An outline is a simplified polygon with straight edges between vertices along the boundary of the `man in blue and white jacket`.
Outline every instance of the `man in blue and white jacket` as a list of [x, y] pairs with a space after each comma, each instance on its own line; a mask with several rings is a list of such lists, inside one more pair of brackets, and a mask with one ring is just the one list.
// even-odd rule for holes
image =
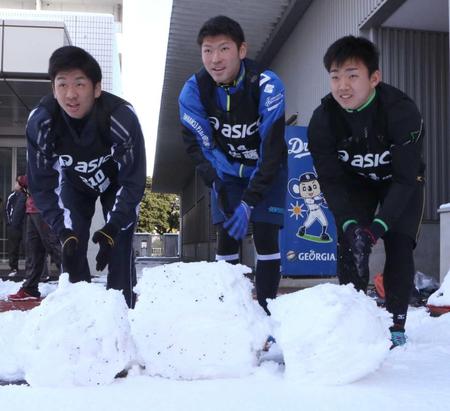
[[286, 146], [284, 138], [284, 87], [280, 79], [271, 71], [260, 71], [253, 61], [246, 59], [247, 47], [242, 29], [237, 22], [225, 16], [217, 16], [204, 23], [198, 35], [197, 41], [200, 46], [204, 68], [185, 83], [179, 98], [180, 118], [182, 123], [183, 135], [187, 150], [206, 185], [212, 188], [211, 197], [213, 223], [218, 226], [217, 260], [224, 260], [231, 263], [239, 263], [239, 242], [246, 235], [249, 221], [253, 222], [253, 235], [257, 253], [256, 288], [258, 301], [268, 314], [266, 298], [276, 298], [280, 276], [280, 256], [278, 240], [278, 233], [283, 221], [287, 168]]
[[53, 94], [43, 98], [38, 106], [30, 115], [26, 130], [28, 145], [28, 175], [30, 191], [45, 220], [59, 237], [62, 243], [63, 271], [67, 271], [71, 282], [90, 281], [90, 273], [86, 256], [91, 222], [97, 198], [101, 200], [106, 224], [92, 236], [92, 240], [100, 246], [96, 259], [99, 272], [108, 266], [107, 287], [122, 290], [128, 306], [133, 308], [135, 301], [132, 289], [136, 282], [132, 240], [138, 213], [138, 206], [143, 195], [146, 179], [146, 165], [144, 140], [139, 122], [131, 105], [118, 97], [100, 90], [102, 74], [98, 62], [83, 49], [72, 46], [58, 48], [49, 59], [49, 75], [52, 82]]

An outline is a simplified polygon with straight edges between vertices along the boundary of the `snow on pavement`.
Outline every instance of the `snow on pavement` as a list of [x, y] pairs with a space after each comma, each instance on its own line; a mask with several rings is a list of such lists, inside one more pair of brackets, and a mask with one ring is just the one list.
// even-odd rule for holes
[[[407, 324], [408, 344], [390, 351], [386, 349], [386, 313], [365, 296], [348, 286], [324, 285], [280, 297], [269, 305], [273, 312], [272, 318], [261, 316], [261, 310], [251, 298], [248, 280], [243, 277], [244, 266], [231, 268], [225, 263], [178, 264], [146, 270], [136, 289], [141, 294], [135, 309], [129, 313], [130, 327], [124, 322], [123, 299], [116, 300], [117, 293], [95, 284], [64, 284], [47, 299], [48, 303], [29, 312], [0, 313], [0, 380], [35, 371], [31, 386], [0, 386], [0, 407], [9, 411], [23, 410], [32, 407], [45, 411], [140, 410], [293, 410], [304, 409], [319, 410], [446, 410], [450, 409], [450, 372], [450, 313], [433, 319], [424, 308], [411, 309]], [[83, 382], [73, 376], [74, 364], [69, 361], [66, 375], [62, 364], [57, 371], [61, 383], [45, 380], [57, 363], [52, 361], [51, 344], [60, 351], [56, 357], [65, 362], [75, 343], [87, 348], [86, 355], [96, 372], [83, 366], [76, 374], [94, 379]], [[285, 356], [286, 370], [271, 361], [256, 367], [255, 347], [266, 332], [273, 332]], [[110, 383], [110, 361], [118, 368], [128, 360], [127, 354], [139, 362], [145, 361], [147, 370], [134, 366], [127, 379], [117, 379]], [[98, 373], [109, 376], [99, 385], [92, 385]], [[0, 296], [11, 285], [0, 282]], [[38, 336], [47, 350], [36, 349]], [[163, 356], [153, 353], [159, 347], [166, 350]], [[220, 349], [228, 365], [220, 364]], [[199, 353], [207, 355], [207, 361], [199, 360]], [[49, 318], [49, 322], [39, 316], [39, 312]], [[132, 349], [132, 340], [138, 351]], [[98, 337], [102, 344], [94, 343]]]

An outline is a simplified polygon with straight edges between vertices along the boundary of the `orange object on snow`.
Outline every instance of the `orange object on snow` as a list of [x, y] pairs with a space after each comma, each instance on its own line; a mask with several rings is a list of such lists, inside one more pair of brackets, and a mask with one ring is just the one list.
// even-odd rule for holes
[[437, 317], [443, 314], [450, 313], [450, 306], [436, 306], [427, 304], [427, 306], [426, 306], [428, 311], [432, 317]]
[[385, 293], [383, 281], [383, 274], [381, 273], [377, 273], [374, 277], [374, 283], [376, 291], [379, 296], [380, 297], [384, 299], [385, 297]]
[[30, 310], [40, 305], [42, 298], [37, 300], [14, 301], [6, 300], [0, 300], [0, 314], [1, 312], [17, 310], [24, 311]]

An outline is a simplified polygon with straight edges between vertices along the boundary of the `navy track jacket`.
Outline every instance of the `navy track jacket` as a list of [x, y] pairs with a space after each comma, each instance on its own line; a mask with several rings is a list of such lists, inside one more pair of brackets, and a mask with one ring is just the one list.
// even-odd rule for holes
[[[138, 119], [132, 106], [123, 100], [119, 104], [111, 105], [113, 111], [99, 113], [99, 110], [107, 111], [103, 107], [108, 107], [108, 102], [119, 99], [115, 96], [103, 91], [80, 133], [71, 128], [71, 121], [58, 105], [55, 113], [51, 113], [46, 105], [41, 102], [30, 114], [26, 129], [28, 148], [28, 173], [29, 187], [37, 206], [42, 212], [44, 218], [58, 235], [63, 228], [72, 228], [69, 211], [65, 209], [60, 198], [60, 192], [64, 184], [70, 184], [90, 196], [97, 196], [109, 189], [116, 189], [116, 199], [112, 210], [108, 216], [108, 222], [119, 228], [127, 227], [130, 223], [130, 215], [137, 214], [137, 209], [144, 192], [146, 180], [146, 163], [144, 139]], [[100, 130], [98, 118], [101, 116], [108, 119], [109, 132]], [[73, 207], [83, 207], [83, 204], [74, 204]]]

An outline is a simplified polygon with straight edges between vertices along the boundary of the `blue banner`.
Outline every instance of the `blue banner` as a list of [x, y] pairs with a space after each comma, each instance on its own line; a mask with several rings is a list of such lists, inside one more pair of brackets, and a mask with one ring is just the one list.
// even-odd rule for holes
[[281, 252], [282, 276], [331, 276], [336, 275], [336, 245], [337, 235], [333, 216], [328, 207], [319, 185], [308, 146], [306, 127], [288, 126], [285, 133], [286, 142], [288, 147], [288, 176], [284, 224], [284, 228], [281, 232]]

